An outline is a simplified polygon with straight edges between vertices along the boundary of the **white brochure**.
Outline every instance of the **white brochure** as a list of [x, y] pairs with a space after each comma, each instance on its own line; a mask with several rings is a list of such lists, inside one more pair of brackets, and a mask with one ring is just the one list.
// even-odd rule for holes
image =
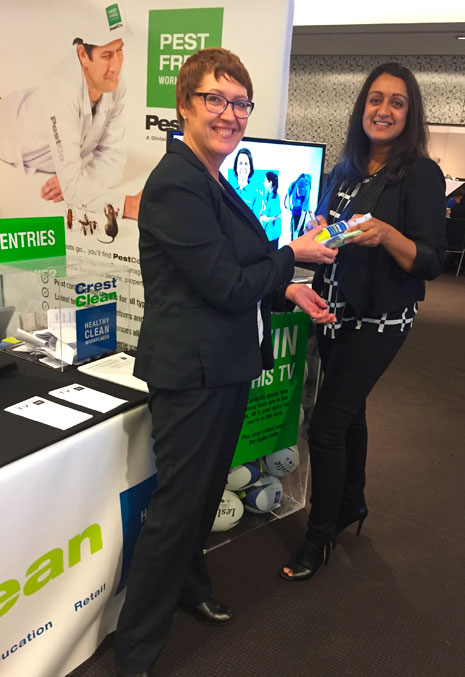
[[115, 397], [94, 389], [76, 383], [55, 390], [49, 391], [49, 395], [53, 396], [94, 411], [105, 413], [127, 402], [127, 400]]
[[146, 383], [133, 375], [133, 371], [135, 358], [123, 352], [108, 356], [78, 367], [78, 371], [99, 378], [144, 392], [148, 392], [148, 387]]
[[39, 396], [35, 396], [21, 402], [6, 408], [5, 411], [63, 430], [68, 429], [85, 421], [93, 417], [92, 415], [58, 404]]

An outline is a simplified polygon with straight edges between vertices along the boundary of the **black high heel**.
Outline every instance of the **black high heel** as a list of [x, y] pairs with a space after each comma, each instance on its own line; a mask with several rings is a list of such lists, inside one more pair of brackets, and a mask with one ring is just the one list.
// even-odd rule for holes
[[357, 535], [360, 534], [363, 523], [368, 515], [368, 510], [366, 506], [362, 506], [361, 508], [343, 511], [339, 515], [336, 524], [336, 535], [342, 531], [353, 523], [358, 522]]
[[[331, 541], [325, 544], [316, 544], [305, 540], [297, 552], [293, 559], [282, 568], [279, 575], [284, 579], [290, 581], [301, 581], [306, 580], [313, 576], [323, 563], [328, 564], [329, 558], [332, 551], [333, 545]], [[289, 569], [289, 574], [284, 570]]]

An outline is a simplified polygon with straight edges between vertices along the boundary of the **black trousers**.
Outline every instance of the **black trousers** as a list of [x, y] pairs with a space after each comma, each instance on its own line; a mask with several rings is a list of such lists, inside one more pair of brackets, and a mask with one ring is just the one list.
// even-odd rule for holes
[[115, 656], [118, 664], [124, 670], [136, 672], [150, 670], [162, 648], [178, 603], [195, 604], [207, 600], [211, 594], [211, 583], [203, 552], [225, 485], [227, 476], [240, 432], [248, 399], [249, 382], [216, 388], [181, 391], [150, 389], [149, 406], [152, 414], [154, 447], [158, 476], [158, 486], [152, 497], [145, 522], [136, 545], [129, 575], [125, 602], [119, 618], [114, 645]]
[[377, 331], [377, 325], [363, 324], [359, 330], [342, 328], [336, 340], [323, 335], [323, 327], [317, 326], [317, 340], [324, 373], [324, 377], [311, 418], [309, 429], [309, 445], [312, 477], [311, 490], [311, 509], [308, 524], [307, 538], [314, 542], [327, 543], [334, 535], [339, 510], [364, 507], [365, 469], [368, 437], [365, 410], [367, 397], [379, 378], [389, 365], [404, 342], [408, 332], [400, 335], [386, 335]]

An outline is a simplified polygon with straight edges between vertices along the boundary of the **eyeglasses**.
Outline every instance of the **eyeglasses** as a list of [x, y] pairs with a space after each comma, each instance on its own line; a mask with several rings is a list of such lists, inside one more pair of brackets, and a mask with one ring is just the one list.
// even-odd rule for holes
[[243, 99], [232, 101], [221, 95], [212, 93], [194, 92], [193, 96], [199, 96], [203, 98], [207, 110], [212, 113], [219, 114], [223, 113], [229, 104], [230, 104], [236, 117], [241, 118], [248, 118], [254, 109], [254, 103], [251, 101]]

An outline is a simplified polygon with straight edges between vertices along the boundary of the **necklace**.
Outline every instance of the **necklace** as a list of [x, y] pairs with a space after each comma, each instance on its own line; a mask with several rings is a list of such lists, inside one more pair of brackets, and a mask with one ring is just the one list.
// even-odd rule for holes
[[370, 169], [370, 163], [369, 161], [368, 168], [368, 175], [371, 176], [375, 176], [380, 170], [386, 166], [386, 161], [381, 161], [383, 162], [378, 163], [373, 167], [375, 168]]

